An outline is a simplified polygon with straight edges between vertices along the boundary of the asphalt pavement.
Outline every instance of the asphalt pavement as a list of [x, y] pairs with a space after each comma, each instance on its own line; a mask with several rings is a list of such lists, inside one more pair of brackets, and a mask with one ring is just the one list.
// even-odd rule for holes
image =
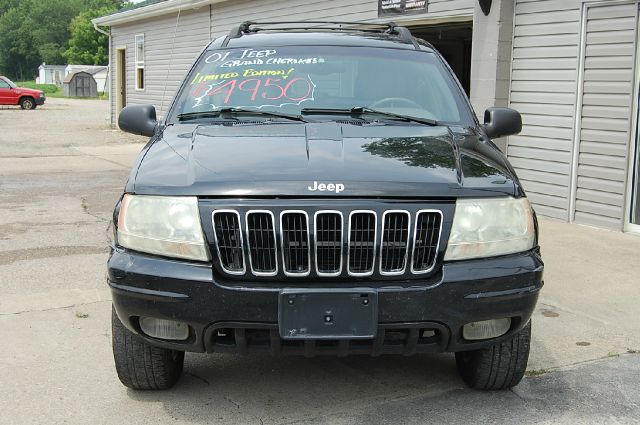
[[545, 284], [533, 321], [533, 342], [527, 377], [512, 391], [480, 392], [467, 389], [457, 375], [453, 355], [328, 358], [210, 355], [187, 354], [184, 375], [174, 389], [164, 392], [137, 392], [122, 387], [115, 373], [110, 344], [110, 296], [105, 280], [112, 209], [128, 176], [131, 164], [145, 141], [109, 128], [107, 101], [48, 99], [46, 106], [30, 111], [0, 107], [0, 359], [0, 424], [209, 424], [385, 424], [470, 423], [625, 424], [640, 423], [640, 323], [637, 304], [640, 297], [640, 237], [543, 219], [541, 247], [546, 264]]

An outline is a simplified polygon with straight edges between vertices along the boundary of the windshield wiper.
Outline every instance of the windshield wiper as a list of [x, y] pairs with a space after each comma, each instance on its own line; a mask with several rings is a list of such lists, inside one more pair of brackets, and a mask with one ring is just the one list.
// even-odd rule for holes
[[250, 115], [254, 115], [281, 118], [303, 122], [310, 122], [300, 115], [283, 113], [271, 111], [265, 111], [235, 107], [226, 107], [208, 111], [183, 113], [176, 116], [181, 121], [203, 118], [224, 118], [224, 115], [239, 115], [243, 114]]
[[333, 108], [304, 108], [301, 110], [301, 114], [306, 115], [312, 114], [319, 115], [344, 115], [359, 116], [367, 114], [376, 115], [389, 118], [401, 120], [407, 122], [414, 122], [432, 126], [437, 126], [441, 124], [438, 121], [433, 119], [416, 117], [399, 114], [378, 110], [363, 106], [357, 106], [349, 109]]

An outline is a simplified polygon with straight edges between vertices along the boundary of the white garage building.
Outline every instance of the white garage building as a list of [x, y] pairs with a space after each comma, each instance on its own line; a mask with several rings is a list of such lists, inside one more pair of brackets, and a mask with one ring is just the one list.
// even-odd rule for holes
[[616, 230], [640, 233], [640, 195], [638, 187], [638, 65], [638, 0], [311, 0], [166, 0], [119, 12], [93, 20], [98, 29], [110, 32], [111, 70], [111, 107], [113, 124], [120, 109], [127, 104], [154, 104], [162, 115], [182, 78], [200, 51], [211, 39], [227, 34], [230, 28], [246, 20], [290, 20], [393, 21], [409, 27], [413, 34], [433, 43], [450, 63], [467, 91], [478, 114], [489, 106], [511, 106], [521, 112], [524, 124], [522, 133], [497, 143], [506, 151], [538, 213], [545, 216]]

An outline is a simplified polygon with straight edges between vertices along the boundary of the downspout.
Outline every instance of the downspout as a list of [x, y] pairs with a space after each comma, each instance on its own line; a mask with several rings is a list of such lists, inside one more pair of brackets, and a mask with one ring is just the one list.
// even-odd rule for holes
[[111, 43], [112, 45], [111, 35], [110, 31], [106, 31], [100, 28], [97, 23], [93, 23], [94, 29], [98, 32], [107, 36], [108, 36], [108, 54], [107, 77], [107, 91], [109, 102], [109, 112], [106, 118], [111, 124], [112, 112], [112, 103], [111, 90], [112, 86], [111, 75], [111, 63], [112, 59], [111, 50]]

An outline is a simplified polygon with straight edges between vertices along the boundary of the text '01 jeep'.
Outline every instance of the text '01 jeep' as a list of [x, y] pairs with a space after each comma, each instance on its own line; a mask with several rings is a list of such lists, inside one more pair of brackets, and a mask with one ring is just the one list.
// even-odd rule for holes
[[166, 389], [175, 384], [183, 369], [184, 352], [223, 352], [345, 356], [453, 352], [463, 381], [475, 389], [505, 389], [521, 381], [527, 365], [531, 332], [530, 319], [543, 283], [543, 265], [538, 244], [536, 217], [512, 167], [490, 139], [520, 132], [520, 114], [508, 108], [488, 108], [481, 125], [453, 73], [435, 48], [396, 25], [316, 23], [318, 29], [308, 30], [309, 24], [245, 23], [206, 47], [186, 77], [164, 119], [157, 121], [154, 106], [128, 106], [118, 116], [121, 130], [152, 137], [139, 156], [114, 212], [115, 236], [108, 265], [108, 280], [113, 296], [113, 349], [118, 376], [124, 385], [136, 389]]

